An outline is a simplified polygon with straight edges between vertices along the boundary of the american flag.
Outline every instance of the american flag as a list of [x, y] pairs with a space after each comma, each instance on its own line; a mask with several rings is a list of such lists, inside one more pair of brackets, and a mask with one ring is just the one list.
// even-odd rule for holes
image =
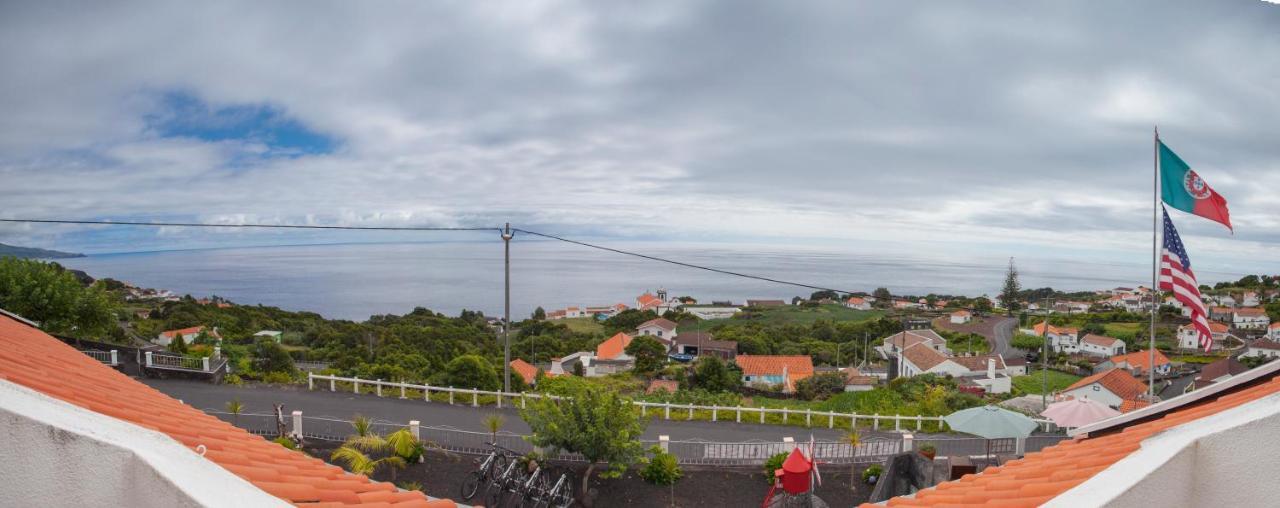
[[1159, 290], [1172, 292], [1174, 298], [1190, 310], [1192, 324], [1199, 337], [1199, 343], [1206, 351], [1210, 350], [1213, 342], [1212, 335], [1207, 319], [1207, 311], [1200, 294], [1197, 281], [1191, 268], [1191, 263], [1181, 240], [1168, 215], [1167, 210], [1162, 210], [1164, 217], [1164, 237], [1159, 282]]

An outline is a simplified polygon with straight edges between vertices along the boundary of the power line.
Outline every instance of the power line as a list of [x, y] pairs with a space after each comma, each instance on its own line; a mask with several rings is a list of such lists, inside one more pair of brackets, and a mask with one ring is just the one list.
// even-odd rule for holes
[[738, 272], [700, 265], [619, 249], [594, 244], [570, 239], [554, 235], [516, 228], [512, 229], [516, 231], [532, 235], [587, 247], [669, 264], [727, 275], [785, 285], [794, 286], [823, 291], [833, 291], [839, 293], [850, 294], [855, 292], [850, 291], [761, 276]]
[[166, 226], [187, 227], [222, 228], [298, 229], [341, 230], [411, 231], [501, 231], [500, 227], [441, 227], [419, 226], [374, 226], [296, 225], [244, 223], [234, 224], [169, 222], [102, 221], [82, 220], [23, 219], [0, 219], [0, 222], [21, 223], [97, 225], [125, 226], [142, 226], [161, 227]]

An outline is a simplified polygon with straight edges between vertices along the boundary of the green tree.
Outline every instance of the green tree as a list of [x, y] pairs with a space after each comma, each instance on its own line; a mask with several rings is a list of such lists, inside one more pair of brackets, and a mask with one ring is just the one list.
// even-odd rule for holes
[[54, 263], [0, 256], [0, 307], [37, 323], [46, 332], [89, 338], [100, 338], [117, 327], [115, 315], [117, 305], [108, 292], [99, 283], [85, 287], [73, 273]]
[[496, 390], [500, 386], [499, 377], [494, 367], [483, 357], [476, 355], [463, 355], [455, 358], [446, 365], [445, 372], [445, 378], [448, 386], [471, 388], [483, 390]]
[[978, 312], [982, 313], [986, 313], [991, 311], [993, 307], [992, 302], [988, 299], [984, 297], [979, 297], [974, 300], [973, 305], [973, 309]]
[[1044, 337], [1019, 333], [1011, 339], [1010, 344], [1011, 345], [1016, 348], [1031, 351], [1039, 351], [1043, 346], [1045, 339]]
[[269, 338], [264, 338], [258, 340], [255, 344], [253, 355], [258, 360], [257, 367], [264, 373], [280, 372], [292, 375], [296, 370], [293, 360], [280, 344]]
[[541, 321], [546, 319], [546, 313], [544, 309], [540, 306], [535, 309], [531, 317], [534, 321]]
[[839, 372], [822, 372], [801, 380], [796, 383], [796, 392], [799, 397], [806, 400], [811, 400], [822, 399], [838, 393], [842, 393], [845, 385], [844, 375]]
[[168, 346], [169, 351], [179, 354], [185, 354], [188, 352], [188, 348], [182, 334], [178, 333], [174, 337]]
[[623, 398], [614, 391], [597, 386], [582, 383], [569, 385], [570, 397], [561, 399], [541, 398], [532, 402], [520, 414], [532, 430], [532, 435], [527, 438], [535, 446], [551, 448], [579, 454], [589, 463], [582, 476], [579, 492], [584, 494], [588, 491], [589, 479], [599, 464], [604, 463], [608, 468], [603, 477], [617, 477], [643, 454], [644, 446], [639, 440], [646, 425], [629, 400]]
[[814, 301], [818, 301], [823, 299], [838, 300], [839, 296], [837, 292], [830, 290], [821, 290], [819, 291], [813, 292], [809, 298], [809, 300]]
[[879, 287], [873, 291], [872, 295], [875, 299], [874, 306], [887, 308], [892, 306], [892, 294], [886, 287]]
[[641, 311], [636, 309], [627, 309], [605, 320], [603, 324], [606, 330], [610, 334], [621, 332], [632, 331], [639, 325], [649, 320], [659, 317], [654, 311], [650, 310]]
[[717, 356], [702, 356], [697, 361], [694, 367], [693, 384], [697, 387], [712, 392], [718, 392], [737, 391], [741, 384], [741, 373], [735, 368], [731, 368]]
[[626, 353], [635, 359], [635, 370], [640, 373], [649, 374], [661, 369], [665, 361], [666, 347], [656, 339], [650, 336], [643, 335], [637, 337], [629, 343], [625, 349]]
[[1005, 280], [1000, 295], [998, 296], [1001, 306], [1006, 310], [1006, 315], [1011, 316], [1020, 308], [1019, 294], [1021, 287], [1018, 272], [1015, 266], [1013, 258], [1010, 258]]

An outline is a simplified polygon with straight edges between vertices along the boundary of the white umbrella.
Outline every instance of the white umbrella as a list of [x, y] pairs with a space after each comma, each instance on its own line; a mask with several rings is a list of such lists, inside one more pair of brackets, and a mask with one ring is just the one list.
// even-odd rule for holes
[[1081, 427], [1122, 414], [1098, 401], [1085, 398], [1067, 400], [1051, 404], [1040, 414], [1056, 422], [1054, 423], [1060, 427], [1067, 428]]

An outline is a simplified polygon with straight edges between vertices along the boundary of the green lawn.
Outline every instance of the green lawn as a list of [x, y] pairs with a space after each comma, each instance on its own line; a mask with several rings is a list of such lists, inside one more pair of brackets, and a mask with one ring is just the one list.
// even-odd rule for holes
[[556, 321], [565, 325], [573, 332], [586, 333], [602, 333], [604, 329], [603, 325], [592, 317], [584, 317], [580, 318], [569, 318]]
[[[1031, 370], [1029, 375], [1023, 376], [1017, 376], [1012, 379], [1012, 384], [1026, 394], [1041, 394], [1043, 390], [1043, 378], [1041, 374], [1041, 369]], [[1053, 370], [1048, 370], [1048, 384], [1050, 393], [1064, 389], [1079, 380], [1082, 377]]]
[[875, 319], [884, 315], [883, 311], [876, 310], [866, 311], [850, 309], [838, 304], [826, 304], [811, 308], [789, 305], [759, 309], [753, 311], [748, 319], [744, 313], [739, 313], [737, 317], [727, 319], [701, 320], [692, 325], [682, 325], [680, 329], [706, 330], [722, 323], [744, 323], [748, 322], [766, 325], [780, 325], [789, 324], [808, 325], [820, 320], [855, 322]]

